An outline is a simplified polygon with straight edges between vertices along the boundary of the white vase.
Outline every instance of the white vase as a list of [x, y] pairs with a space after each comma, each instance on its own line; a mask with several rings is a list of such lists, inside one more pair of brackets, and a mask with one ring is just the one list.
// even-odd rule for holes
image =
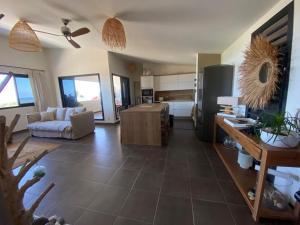
[[277, 136], [272, 133], [268, 132], [264, 130], [261, 130], [261, 134], [260, 137], [263, 142], [275, 147], [286, 148], [294, 148], [298, 146], [299, 142], [299, 137], [296, 133], [292, 131], [288, 136], [280, 135]]
[[249, 169], [252, 166], [253, 162], [253, 157], [246, 152], [242, 151], [244, 150], [239, 150], [238, 155], [238, 162], [241, 168], [245, 169]]

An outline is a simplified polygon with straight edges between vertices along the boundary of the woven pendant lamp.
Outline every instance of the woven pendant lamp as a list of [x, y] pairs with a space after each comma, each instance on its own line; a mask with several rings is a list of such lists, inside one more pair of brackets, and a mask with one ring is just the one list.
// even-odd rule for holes
[[37, 36], [30, 26], [24, 21], [18, 21], [14, 26], [10, 32], [9, 37], [9, 45], [10, 47], [20, 51], [29, 52], [40, 52], [42, 49], [40, 42]]
[[102, 39], [106, 45], [107, 45], [112, 48], [119, 48], [124, 49], [126, 46], [126, 37], [124, 28], [122, 24], [118, 19], [114, 17], [115, 18], [110, 18], [105, 21], [102, 31]]

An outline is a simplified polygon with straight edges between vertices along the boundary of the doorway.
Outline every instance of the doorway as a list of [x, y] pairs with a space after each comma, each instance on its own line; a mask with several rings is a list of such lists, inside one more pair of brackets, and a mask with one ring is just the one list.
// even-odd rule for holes
[[100, 82], [100, 78], [99, 74], [91, 74], [89, 75], [79, 75], [75, 76], [59, 77], [59, 83], [63, 107], [76, 107], [80, 106], [84, 107], [89, 111], [94, 111], [94, 120], [104, 120], [103, 106], [102, 101], [101, 87]]
[[129, 78], [114, 74], [112, 74], [113, 86], [114, 94], [115, 114], [116, 120], [119, 120], [120, 118], [120, 111], [127, 108], [131, 105], [130, 92], [130, 83]]

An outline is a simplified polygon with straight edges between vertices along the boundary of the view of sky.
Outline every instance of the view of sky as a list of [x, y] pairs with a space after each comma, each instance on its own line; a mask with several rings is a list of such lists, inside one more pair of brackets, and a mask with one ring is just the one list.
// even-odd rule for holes
[[[27, 77], [16, 77], [15, 82], [16, 80], [16, 85], [13, 78], [11, 78], [0, 94], [0, 108], [18, 106], [18, 97], [19, 94], [19, 99], [21, 104], [31, 103], [34, 102], [34, 99], [31, 86], [30, 81]], [[7, 76], [6, 74], [0, 74], [0, 84], [2, 83]]]

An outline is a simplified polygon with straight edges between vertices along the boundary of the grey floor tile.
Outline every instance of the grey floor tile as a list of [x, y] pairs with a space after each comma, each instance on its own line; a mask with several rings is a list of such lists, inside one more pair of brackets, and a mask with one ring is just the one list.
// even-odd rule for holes
[[192, 195], [194, 198], [211, 201], [217, 201], [224, 202], [225, 200], [222, 192], [216, 179], [206, 178], [199, 178], [195, 179], [191, 179], [191, 189]]
[[153, 223], [146, 223], [135, 220], [130, 219], [126, 218], [118, 217], [115, 222], [114, 225], [149, 225]]
[[134, 189], [137, 189], [141, 190], [154, 192], [158, 193], [160, 190], [162, 184], [163, 176], [159, 174], [148, 173], [142, 172], [138, 177], [134, 185]]
[[97, 194], [94, 198], [94, 199], [88, 207], [90, 209], [96, 211], [103, 212], [111, 214], [118, 214], [121, 209], [122, 205], [123, 205], [125, 200], [129, 193], [129, 190], [127, 189], [116, 187], [106, 186], [99, 192]]
[[81, 217], [76, 221], [75, 225], [94, 225], [98, 224], [105, 225], [113, 225], [116, 218], [115, 216], [105, 214], [96, 212], [86, 211], [85, 211]]
[[121, 169], [117, 171], [109, 182], [110, 185], [122, 187], [127, 188], [131, 188], [135, 181], [138, 174], [138, 171], [135, 170]]
[[158, 199], [158, 195], [159, 194], [150, 192], [135, 190], [133, 190], [130, 194], [123, 207], [121, 211], [120, 215], [129, 218], [131, 218], [146, 222], [152, 223], [154, 216]]
[[154, 224], [157, 225], [193, 225], [193, 221], [192, 210], [191, 200], [189, 198], [173, 197], [174, 196], [161, 195], [159, 201], [158, 207]]
[[238, 189], [233, 182], [229, 181], [219, 181], [221, 188], [225, 198], [226, 202], [236, 204], [242, 205], [246, 205], [246, 204], [243, 198]]
[[170, 195], [175, 196], [189, 197], [190, 195], [190, 190], [189, 179], [184, 177], [169, 176], [165, 175], [167, 176], [164, 176], [163, 183], [161, 191], [162, 194]]
[[195, 220], [195, 225], [235, 225], [234, 221], [226, 204], [220, 203], [215, 203], [197, 200], [193, 199], [193, 203]]

